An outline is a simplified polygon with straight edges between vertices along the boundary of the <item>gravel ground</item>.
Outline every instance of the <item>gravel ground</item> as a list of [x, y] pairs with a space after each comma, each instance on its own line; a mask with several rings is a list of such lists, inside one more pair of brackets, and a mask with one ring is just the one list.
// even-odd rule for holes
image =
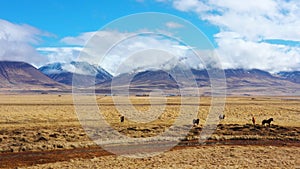
[[220, 146], [216, 145], [214, 146], [203, 146], [172, 151], [166, 152], [153, 157], [143, 158], [130, 158], [119, 156], [111, 156], [97, 157], [90, 159], [72, 159], [69, 161], [44, 164], [27, 167], [32, 169], [47, 168], [118, 168], [122, 169], [127, 168], [185, 168], [183, 169], [192, 168], [265, 168], [276, 168], [280, 169], [287, 168], [300, 168], [300, 147], [287, 147], [265, 146]]

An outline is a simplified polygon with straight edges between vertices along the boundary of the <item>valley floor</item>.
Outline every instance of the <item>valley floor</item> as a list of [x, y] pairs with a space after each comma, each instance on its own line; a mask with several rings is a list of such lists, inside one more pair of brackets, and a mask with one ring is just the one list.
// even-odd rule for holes
[[261, 146], [232, 146], [216, 145], [214, 146], [203, 146], [170, 151], [153, 157], [143, 158], [128, 158], [120, 156], [109, 156], [95, 157], [87, 159], [77, 158], [62, 162], [58, 162], [38, 165], [25, 168], [95, 168], [93, 169], [102, 168], [117, 168], [121, 169], [126, 168], [178, 168], [182, 169], [207, 168], [247, 168], [251, 169], [256, 168], [267, 168], [272, 169], [276, 168], [281, 169], [300, 168], [300, 147], [293, 147]]
[[[299, 168], [300, 150], [300, 97], [228, 97], [224, 109], [225, 119], [220, 121], [207, 141], [202, 144], [198, 143], [199, 136], [205, 125], [205, 120], [208, 116], [211, 103], [211, 99], [207, 97], [196, 99], [191, 97], [184, 103], [191, 107], [196, 107], [198, 111], [197, 117], [201, 120], [199, 126], [192, 126], [192, 121], [187, 121], [188, 125], [182, 126], [190, 129], [179, 145], [171, 150], [152, 157], [136, 158], [130, 158], [113, 155], [97, 146], [88, 136], [80, 124], [76, 115], [72, 96], [68, 95], [0, 95], [0, 168], [13, 168], [17, 167], [30, 168], [149, 168]], [[124, 123], [119, 122], [120, 115], [111, 97], [105, 96], [96, 96], [97, 102], [101, 113], [111, 128], [107, 130], [104, 126], [100, 131], [93, 131], [93, 136], [103, 136], [103, 133], [114, 130], [125, 136], [133, 138], [151, 138], [162, 133], [173, 125], [181, 106], [180, 97], [167, 97], [165, 105], [159, 104], [162, 98], [153, 98], [151, 110], [149, 97], [130, 97], [130, 101], [136, 109], [147, 114], [147, 110], [158, 111], [160, 106], [165, 106], [164, 112], [155, 120], [148, 123], [138, 123], [126, 117]], [[270, 127], [261, 125], [261, 120], [271, 118], [275, 118]], [[257, 125], [253, 125], [251, 119], [254, 115]]]

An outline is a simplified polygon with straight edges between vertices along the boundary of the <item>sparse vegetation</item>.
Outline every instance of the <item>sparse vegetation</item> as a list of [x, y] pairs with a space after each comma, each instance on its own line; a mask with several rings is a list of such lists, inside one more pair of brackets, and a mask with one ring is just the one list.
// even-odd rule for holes
[[[61, 97], [49, 94], [47, 95], [0, 95], [0, 155], [4, 153], [30, 152], [73, 149], [95, 147], [95, 143], [89, 138], [81, 126], [77, 118], [73, 105], [72, 96], [68, 95]], [[289, 141], [300, 142], [300, 118], [299, 114], [300, 110], [300, 98], [296, 97], [291, 98], [269, 97], [252, 97], [228, 97], [226, 102], [224, 114], [226, 114], [226, 118], [221, 120], [216, 130], [207, 140], [214, 141], [219, 144], [227, 140], [231, 141], [240, 140], [245, 141], [262, 140]], [[143, 138], [156, 136], [162, 133], [172, 125], [179, 114], [181, 104], [180, 97], [167, 97], [167, 103], [163, 113], [159, 115], [157, 119], [148, 123], [139, 123], [127, 118], [122, 122], [120, 120], [120, 114], [113, 103], [112, 97], [97, 96], [97, 101], [101, 112], [104, 116], [109, 125], [122, 134], [134, 138]], [[199, 126], [194, 126], [190, 119], [188, 125], [182, 127], [192, 128], [184, 140], [196, 140], [198, 139], [209, 111], [211, 98], [207, 97], [202, 97], [199, 104], [191, 97], [189, 102], [189, 106], [199, 106], [198, 117], [200, 121]], [[150, 105], [149, 97], [136, 97], [132, 96], [130, 99], [135, 108], [142, 113], [146, 113], [151, 108]], [[258, 122], [273, 116], [274, 120], [270, 126], [264, 126], [252, 123], [253, 115]], [[244, 149], [239, 147], [232, 147], [232, 149]], [[155, 110], [155, 106], [160, 106], [158, 103], [153, 105]], [[100, 131], [93, 134], [100, 135]], [[218, 148], [214, 146], [210, 149]]]

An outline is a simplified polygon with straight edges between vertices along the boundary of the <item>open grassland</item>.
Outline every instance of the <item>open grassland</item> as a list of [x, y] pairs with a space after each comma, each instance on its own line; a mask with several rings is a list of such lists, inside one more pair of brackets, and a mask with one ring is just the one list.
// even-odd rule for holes
[[[273, 168], [293, 168], [296, 164], [299, 157], [300, 127], [300, 97], [227, 97], [224, 109], [225, 119], [220, 121], [214, 132], [208, 139], [215, 144], [211, 145], [171, 151], [164, 154], [143, 160], [125, 159], [113, 156], [103, 157], [92, 159], [82, 159], [77, 156], [68, 158], [66, 162], [49, 164], [37, 167], [49, 167], [57, 168], [69, 166], [75, 168], [88, 165], [93, 168], [109, 166], [120, 168], [124, 166], [134, 168], [140, 166], [151, 168], [159, 167], [166, 168], [188, 168], [195, 164], [203, 167], [228, 166], [235, 168], [247, 166], [271, 168], [266, 165], [272, 163]], [[75, 111], [72, 95], [0, 95], [0, 156], [0, 167], [8, 167], [32, 165], [39, 163], [47, 163], [47, 160], [37, 161], [29, 163], [5, 162], [4, 157], [15, 153], [44, 152], [62, 150], [70, 150], [84, 148], [96, 148], [95, 144], [87, 135], [85, 131], [81, 126]], [[137, 97], [133, 96], [129, 98], [132, 105], [128, 105], [125, 97], [118, 96], [118, 104], [116, 108], [114, 99], [109, 96], [95, 96], [100, 113], [108, 124], [102, 126], [98, 124], [93, 127], [111, 127], [111, 129], [100, 130], [94, 131], [93, 136], [102, 136], [103, 132], [109, 132], [113, 130], [132, 138], [150, 138], [164, 132], [173, 125], [182, 110], [188, 116], [194, 113], [200, 120], [199, 126], [192, 126], [192, 119], [187, 119], [182, 127], [190, 129], [183, 140], [197, 140], [202, 130], [211, 107], [211, 98], [207, 97], [195, 98], [186, 96], [183, 103], [180, 97], [168, 97], [164, 98], [156, 97]], [[261, 141], [280, 141], [280, 146], [273, 147], [268, 144], [266, 146], [260, 143], [251, 146], [247, 145], [247, 140]], [[241, 140], [244, 146], [223, 146], [227, 140]], [[271, 117], [275, 120], [270, 127], [260, 125], [261, 121]], [[120, 123], [120, 110], [128, 114], [124, 123]], [[254, 115], [257, 124], [253, 125], [251, 119]], [[82, 98], [82, 108], [88, 99]], [[276, 159], [279, 155], [285, 157], [280, 160]], [[139, 111], [134, 112], [130, 107], [132, 106]], [[120, 162], [125, 161], [129, 163], [124, 165]], [[205, 157], [198, 155], [205, 153]], [[152, 118], [149, 122], [144, 122]], [[174, 166], [173, 161], [177, 161]], [[272, 156], [265, 155], [272, 154]]]
[[210, 168], [234, 168], [238, 169], [243, 168], [251, 169], [256, 168], [279, 169], [283, 169], [300, 168], [300, 151], [299, 147], [285, 147], [263, 146], [200, 146], [202, 147], [188, 148], [167, 152], [157, 156], [145, 158], [128, 158], [120, 156], [109, 156], [95, 157], [88, 159], [82, 159], [76, 158], [69, 161], [38, 165], [26, 168], [34, 169], [45, 168], [91, 168], [95, 169], [100, 168], [114, 168], [118, 169], [131, 168], [131, 169], [138, 168], [147, 168], [176, 169], [178, 168], [183, 169], [190, 169], [201, 168], [205, 169]]
[[[33, 127], [37, 126], [41, 127], [62, 125], [65, 126], [79, 126], [78, 119], [75, 112], [72, 96], [70, 95], [0, 95], [0, 112], [1, 116], [0, 120], [1, 128]], [[252, 115], [255, 116], [257, 123], [261, 123], [262, 119], [274, 118], [274, 124], [284, 126], [295, 126], [300, 127], [299, 119], [300, 121], [300, 97], [227, 97], [224, 112], [226, 118], [220, 124], [241, 124], [252, 123], [251, 120]], [[165, 109], [154, 123], [160, 123], [167, 124], [176, 118], [181, 107], [180, 97], [167, 97], [167, 102], [165, 106]], [[100, 111], [106, 118], [110, 122], [115, 123], [119, 123], [119, 113], [111, 97], [101, 96], [96, 96]], [[201, 97], [199, 103], [194, 100], [199, 100], [191, 97], [188, 102], [183, 102], [198, 109], [198, 116], [203, 124], [209, 111], [211, 103], [211, 99], [208, 97]], [[150, 109], [148, 97], [131, 97], [130, 99], [134, 107], [142, 113]], [[151, 107], [163, 107], [161, 104], [155, 104]]]

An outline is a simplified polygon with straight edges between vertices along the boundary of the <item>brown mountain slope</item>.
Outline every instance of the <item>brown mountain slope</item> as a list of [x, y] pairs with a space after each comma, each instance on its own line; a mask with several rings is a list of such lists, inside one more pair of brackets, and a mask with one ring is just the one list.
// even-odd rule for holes
[[9, 61], [0, 61], [0, 86], [1, 90], [7, 89], [8, 90], [45, 90], [49, 89], [53, 90], [58, 89], [63, 89], [66, 87], [65, 86], [61, 84], [54, 81], [43, 74], [37, 69], [31, 65], [27, 63], [23, 62]]
[[[192, 77], [187, 73], [183, 72], [178, 72], [174, 71], [176, 76], [179, 77], [180, 81], [176, 81], [171, 75], [166, 72], [162, 71], [148, 71], [140, 72], [136, 74], [132, 75], [128, 74], [122, 74], [114, 78], [114, 83], [113, 87], [122, 91], [128, 90], [126, 85], [130, 84], [129, 89], [133, 92], [139, 92], [146, 93], [151, 91], [154, 89], [160, 89], [166, 91], [170, 91], [177, 94], [179, 88], [184, 87], [192, 88], [195, 86], [191, 83], [196, 83], [200, 91], [200, 94], [211, 94], [211, 80], [206, 70], [197, 70], [191, 69]], [[284, 79], [274, 76], [268, 72], [256, 69], [247, 70], [241, 69], [226, 69], [223, 74], [226, 77], [224, 87], [228, 95], [300, 95], [300, 85]], [[111, 88], [111, 81], [107, 81], [107, 82], [96, 85], [96, 92], [109, 92]], [[180, 76], [184, 76], [185, 75], [189, 75], [186, 77], [187, 81], [181, 80]]]

